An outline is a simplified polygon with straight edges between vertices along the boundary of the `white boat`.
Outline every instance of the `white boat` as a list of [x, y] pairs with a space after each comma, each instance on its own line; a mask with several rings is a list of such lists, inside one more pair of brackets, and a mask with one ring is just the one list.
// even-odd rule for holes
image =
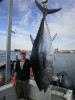
[[3, 51], [0, 51], [0, 57], [5, 57], [6, 55], [7, 54]]
[[[42, 91], [40, 92], [34, 80], [30, 80], [29, 87], [29, 94], [30, 100], [73, 100], [72, 97], [73, 99], [72, 94], [72, 90], [66, 89], [59, 87], [53, 86], [51, 85], [49, 89], [48, 87], [48, 89], [44, 94], [44, 91]], [[5, 85], [1, 87], [0, 88], [0, 100], [18, 100], [16, 93], [15, 88], [12, 83]]]
[[[0, 89], [0, 100], [18, 100], [16, 93], [16, 91], [14, 85], [11, 83], [9, 83], [10, 77], [10, 72], [9, 74], [10, 70], [10, 62], [9, 64], [10, 60], [10, 49], [11, 45], [10, 47], [11, 41], [11, 35], [12, 21], [12, 8], [13, 0], [8, 0], [9, 2], [9, 11], [8, 26], [8, 33], [7, 37], [8, 35], [7, 40], [7, 48], [6, 59], [7, 57], [6, 64], [6, 85], [1, 86]], [[48, 87], [48, 89], [45, 93], [42, 91], [40, 92], [34, 80], [30, 80], [29, 87], [30, 87], [29, 90], [29, 95], [30, 99], [35, 100], [72, 100], [72, 94], [73, 96], [72, 90], [66, 89], [64, 89], [60, 87], [53, 86], [51, 85], [49, 89]]]

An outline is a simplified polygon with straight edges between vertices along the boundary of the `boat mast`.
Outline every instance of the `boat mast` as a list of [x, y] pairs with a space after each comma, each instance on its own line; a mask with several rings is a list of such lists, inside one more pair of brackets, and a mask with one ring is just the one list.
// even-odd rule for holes
[[10, 61], [11, 57], [10, 59], [11, 55], [11, 37], [12, 23], [12, 16], [13, 4], [13, 0], [8, 0], [8, 24], [7, 35], [7, 39], [6, 44], [7, 42], [6, 47], [6, 78], [5, 82], [6, 84], [10, 82], [11, 75], [10, 72]]

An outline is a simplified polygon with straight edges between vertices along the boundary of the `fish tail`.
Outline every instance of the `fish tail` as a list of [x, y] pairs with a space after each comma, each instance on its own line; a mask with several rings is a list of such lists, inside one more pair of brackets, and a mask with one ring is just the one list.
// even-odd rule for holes
[[56, 12], [60, 10], [61, 10], [61, 8], [55, 9], [47, 9], [47, 7], [43, 7], [35, 0], [35, 2], [39, 9], [42, 11], [43, 15], [51, 14]]

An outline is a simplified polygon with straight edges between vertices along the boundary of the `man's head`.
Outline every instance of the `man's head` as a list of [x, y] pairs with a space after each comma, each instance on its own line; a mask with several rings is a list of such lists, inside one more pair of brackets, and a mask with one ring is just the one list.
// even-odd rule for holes
[[26, 51], [25, 50], [21, 50], [20, 53], [22, 59], [24, 59], [26, 55]]

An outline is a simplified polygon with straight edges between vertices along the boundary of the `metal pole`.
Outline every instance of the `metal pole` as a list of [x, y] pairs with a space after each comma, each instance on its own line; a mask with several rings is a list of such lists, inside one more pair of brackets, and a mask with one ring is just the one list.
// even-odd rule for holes
[[12, 14], [13, 4], [13, 0], [8, 0], [8, 26], [7, 35], [7, 39], [6, 43], [7, 41], [6, 48], [6, 81], [5, 79], [6, 83], [6, 84], [10, 82], [11, 75], [10, 72], [10, 64], [11, 50], [11, 38], [12, 24]]

